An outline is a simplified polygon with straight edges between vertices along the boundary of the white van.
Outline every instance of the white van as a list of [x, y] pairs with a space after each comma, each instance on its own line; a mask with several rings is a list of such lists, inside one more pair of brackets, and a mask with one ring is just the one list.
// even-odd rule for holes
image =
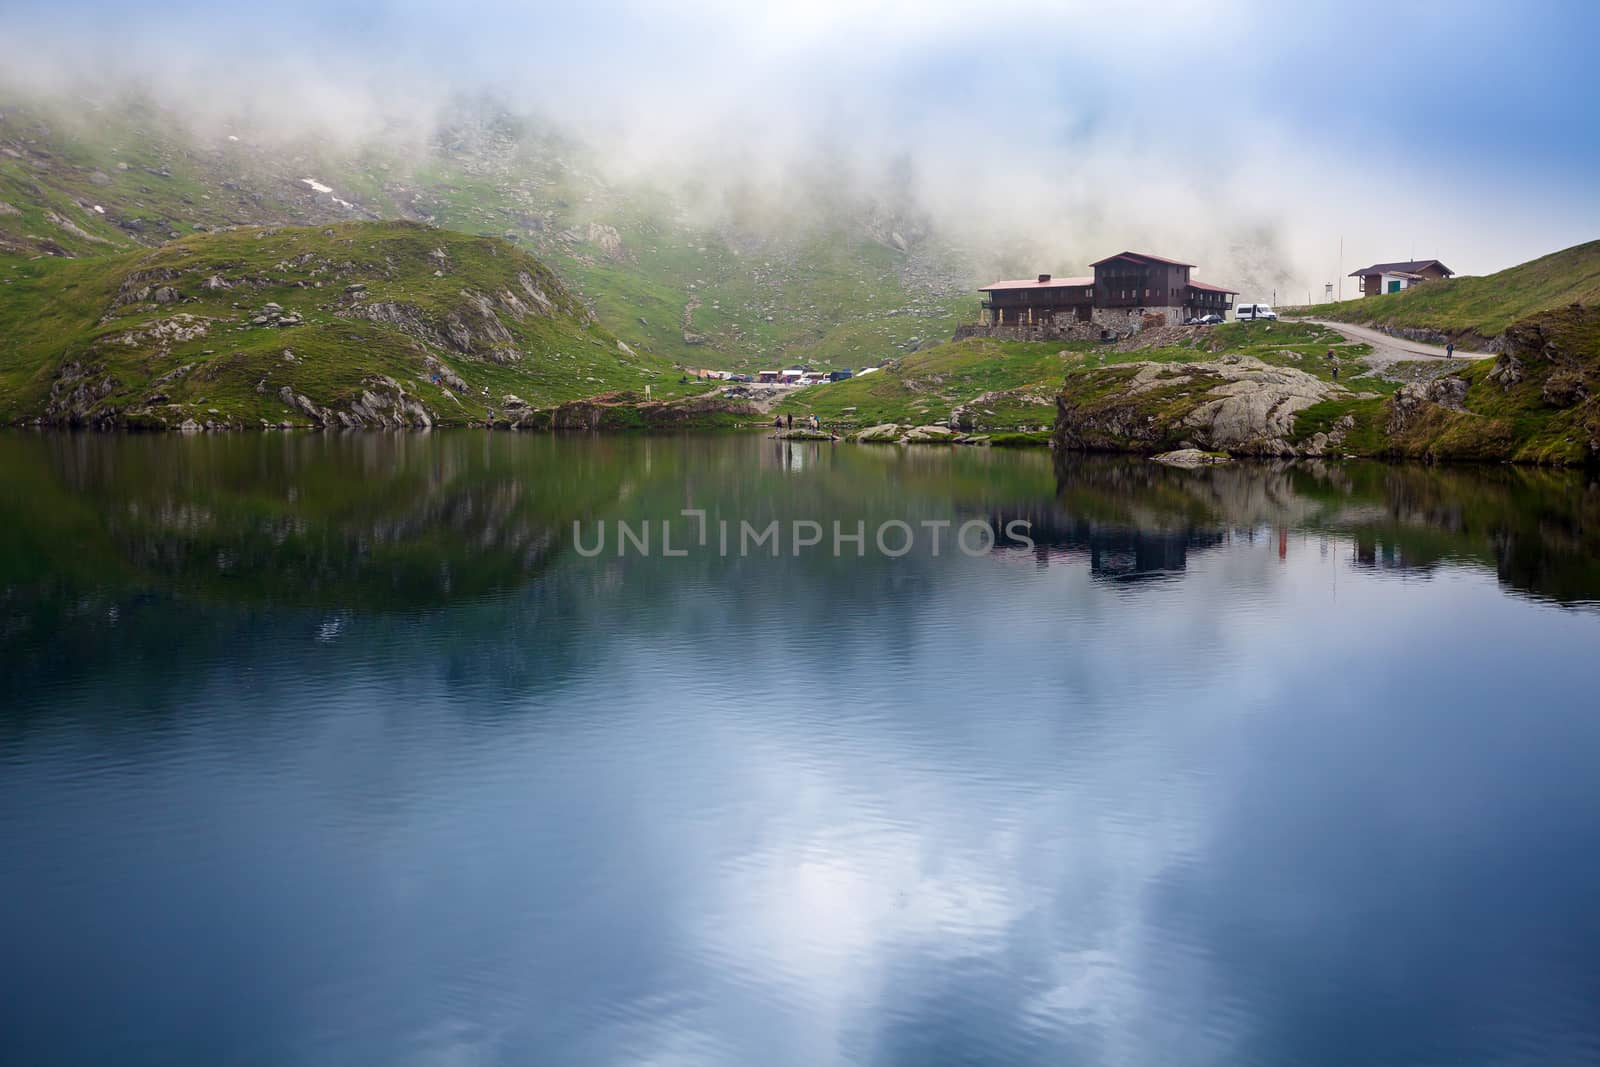
[[1242, 304], [1237, 306], [1235, 313], [1236, 321], [1250, 321], [1258, 319], [1277, 321], [1278, 315], [1268, 304]]

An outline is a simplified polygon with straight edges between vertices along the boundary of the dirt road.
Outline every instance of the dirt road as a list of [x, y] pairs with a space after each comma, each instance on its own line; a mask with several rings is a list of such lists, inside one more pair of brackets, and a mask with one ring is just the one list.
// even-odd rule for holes
[[[1310, 322], [1336, 330], [1349, 340], [1370, 344], [1373, 348], [1375, 357], [1391, 360], [1420, 360], [1443, 359], [1448, 355], [1444, 347], [1398, 338], [1369, 327], [1318, 319], [1293, 319], [1288, 321]], [[1466, 351], [1458, 347], [1453, 355], [1459, 359], [1475, 359], [1492, 358], [1495, 353]]]

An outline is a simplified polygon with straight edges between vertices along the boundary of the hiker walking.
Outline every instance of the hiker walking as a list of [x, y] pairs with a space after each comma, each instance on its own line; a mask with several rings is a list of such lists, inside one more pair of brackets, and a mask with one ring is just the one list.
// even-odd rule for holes
[[1446, 359], [1452, 359], [1455, 347], [1453, 341], [1449, 341], [1446, 346]]
[[1339, 369], [1336, 356], [1334, 350], [1330, 347], [1327, 351], [1327, 357], [1331, 366], [1331, 375], [1333, 381], [1338, 381]]

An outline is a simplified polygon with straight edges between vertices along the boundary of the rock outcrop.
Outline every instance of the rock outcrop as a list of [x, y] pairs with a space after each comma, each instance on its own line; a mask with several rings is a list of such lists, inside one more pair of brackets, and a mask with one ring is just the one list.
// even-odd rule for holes
[[1225, 356], [1219, 359], [1192, 363], [1147, 362], [1086, 369], [1070, 375], [1058, 398], [1054, 444], [1064, 449], [1158, 452], [1185, 449], [1259, 455], [1295, 455], [1301, 451], [1292, 441], [1297, 413], [1326, 400], [1351, 396], [1346, 389], [1299, 370], [1271, 365], [1253, 357]]
[[287, 385], [281, 387], [278, 394], [282, 403], [306, 416], [315, 427], [325, 429], [430, 429], [437, 418], [418, 398], [411, 396], [402, 384], [389, 376], [375, 375], [365, 380], [358, 395], [339, 405], [320, 405]]
[[103, 407], [103, 401], [120, 387], [121, 382], [102, 365], [72, 360], [61, 365], [51, 383], [46, 411], [47, 421], [74, 426], [99, 426], [114, 423], [116, 410]]
[[498, 300], [480, 292], [467, 289], [460, 292], [462, 303], [442, 315], [432, 313], [415, 304], [393, 301], [358, 302], [340, 311], [343, 315], [389, 326], [426, 343], [464, 355], [504, 365], [519, 362], [522, 357], [516, 346], [516, 340], [498, 316], [501, 311], [519, 321], [534, 312], [509, 290], [503, 290]]
[[962, 433], [947, 426], [931, 424], [911, 426], [889, 423], [876, 425], [856, 432], [849, 439], [858, 443], [917, 444], [952, 444], [981, 445], [989, 443], [990, 435]]
[[297, 312], [285, 312], [282, 306], [276, 303], [270, 302], [263, 305], [254, 316], [250, 318], [249, 324], [255, 326], [290, 327], [302, 325], [304, 321], [303, 317]]
[[1409, 383], [1401, 387], [1390, 400], [1386, 431], [1392, 435], [1403, 433], [1416, 423], [1421, 414], [1432, 405], [1456, 412], [1464, 412], [1468, 388], [1467, 380], [1459, 377], [1443, 377], [1426, 381]]

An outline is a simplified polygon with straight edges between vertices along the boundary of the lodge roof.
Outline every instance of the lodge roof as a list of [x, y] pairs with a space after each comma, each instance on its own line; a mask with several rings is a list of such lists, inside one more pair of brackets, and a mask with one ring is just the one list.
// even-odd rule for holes
[[1421, 261], [1409, 261], [1378, 263], [1352, 272], [1349, 276], [1358, 277], [1388, 273], [1415, 274], [1431, 266], [1435, 266], [1448, 277], [1455, 273], [1435, 258]]
[[1238, 295], [1239, 291], [1199, 281], [1191, 280], [1188, 284], [1190, 288], [1193, 288], [1205, 291], [1232, 294]]
[[1194, 264], [1149, 254], [1130, 251], [1124, 251], [1090, 264], [1092, 266], [1098, 266], [1120, 258], [1124, 258], [1165, 264], [1169, 265], [1193, 267]]
[[979, 289], [980, 292], [1003, 290], [1063, 288], [1094, 286], [1096, 280], [1092, 277], [1074, 277], [1062, 278], [1048, 277], [1047, 280], [1030, 279], [997, 281]]

